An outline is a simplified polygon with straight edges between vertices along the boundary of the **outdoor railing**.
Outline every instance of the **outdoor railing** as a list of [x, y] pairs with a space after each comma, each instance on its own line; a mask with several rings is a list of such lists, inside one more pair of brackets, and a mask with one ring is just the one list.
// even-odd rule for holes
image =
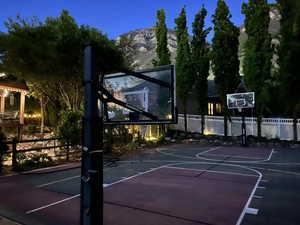
[[17, 111], [12, 111], [14, 112], [10, 112], [0, 113], [0, 119], [7, 120], [11, 120], [18, 119], [19, 112]]
[[[58, 149], [60, 150], [64, 148], [66, 150], [65, 155], [65, 159], [68, 161], [70, 158], [70, 151], [71, 145], [69, 144], [61, 144], [58, 142], [62, 139], [56, 138], [37, 139], [23, 140], [18, 140], [15, 138], [11, 141], [9, 141], [3, 142], [9, 146], [9, 150], [4, 154], [7, 155], [11, 155], [12, 167], [16, 168], [18, 164], [18, 154], [22, 153], [35, 152], [40, 152], [45, 150], [49, 150], [53, 149], [54, 150]], [[26, 143], [32, 143], [36, 145], [36, 146], [32, 145], [28, 147], [27, 145], [26, 147]], [[24, 146], [19, 146], [22, 144]]]

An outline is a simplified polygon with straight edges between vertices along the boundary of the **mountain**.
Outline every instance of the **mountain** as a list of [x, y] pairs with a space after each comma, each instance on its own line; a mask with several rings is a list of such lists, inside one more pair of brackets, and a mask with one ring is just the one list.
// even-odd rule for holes
[[[117, 38], [117, 42], [121, 42], [121, 39], [125, 39], [125, 43], [129, 45], [125, 50], [131, 60], [131, 66], [136, 69], [140, 69], [152, 67], [152, 61], [155, 57], [156, 53], [155, 52], [156, 44], [155, 27], [149, 27], [151, 28], [140, 29], [136, 30], [123, 34]], [[171, 56], [171, 60], [174, 64], [175, 61], [177, 45], [176, 39], [176, 35], [174, 30], [169, 29], [167, 34], [168, 40], [168, 46]]]
[[[156, 40], [155, 33], [155, 27], [149, 27], [151, 28], [138, 29], [121, 35], [117, 38], [117, 42], [123, 41], [124, 47], [124, 51], [129, 59], [131, 66], [136, 69], [140, 69], [152, 67], [152, 61], [155, 57]], [[269, 30], [273, 38], [273, 43], [279, 44], [278, 40], [278, 36], [280, 28], [280, 14], [278, 8], [272, 5], [270, 12], [270, 18], [271, 18]], [[168, 32], [168, 47], [170, 51], [171, 55], [171, 59], [172, 63], [175, 63], [176, 52], [177, 46], [175, 30], [169, 29]], [[240, 25], [240, 49], [239, 54], [242, 60], [243, 54], [243, 47], [247, 39], [246, 31], [244, 25]], [[209, 79], [212, 79], [211, 75]]]

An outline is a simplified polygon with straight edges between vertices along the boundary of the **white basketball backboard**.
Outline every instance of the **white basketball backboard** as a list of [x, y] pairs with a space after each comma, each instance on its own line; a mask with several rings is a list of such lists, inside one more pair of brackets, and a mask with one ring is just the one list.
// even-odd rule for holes
[[227, 94], [227, 105], [229, 109], [233, 109], [250, 108], [254, 108], [255, 104], [255, 93], [253, 92], [244, 92], [246, 93], [241, 93]]

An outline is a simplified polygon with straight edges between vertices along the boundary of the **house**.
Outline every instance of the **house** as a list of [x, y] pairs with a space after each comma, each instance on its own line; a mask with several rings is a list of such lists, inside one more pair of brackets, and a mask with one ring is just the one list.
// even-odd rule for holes
[[[6, 119], [15, 119], [17, 118], [17, 114], [19, 114], [19, 122], [22, 126], [24, 124], [25, 102], [25, 96], [29, 93], [29, 89], [24, 81], [20, 81], [15, 78], [12, 76], [7, 76], [3, 74], [1, 74], [0, 79], [0, 118], [1, 120]], [[14, 98], [15, 97], [11, 94], [15, 92], [20, 93], [20, 101], [19, 112], [14, 112], [12, 113], [6, 112], [6, 106], [7, 102], [12, 102]]]

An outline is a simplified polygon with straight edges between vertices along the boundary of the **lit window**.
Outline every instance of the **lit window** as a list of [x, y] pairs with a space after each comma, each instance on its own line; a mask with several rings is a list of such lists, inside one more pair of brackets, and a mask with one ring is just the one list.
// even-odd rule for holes
[[208, 103], [208, 115], [213, 115], [213, 103]]

